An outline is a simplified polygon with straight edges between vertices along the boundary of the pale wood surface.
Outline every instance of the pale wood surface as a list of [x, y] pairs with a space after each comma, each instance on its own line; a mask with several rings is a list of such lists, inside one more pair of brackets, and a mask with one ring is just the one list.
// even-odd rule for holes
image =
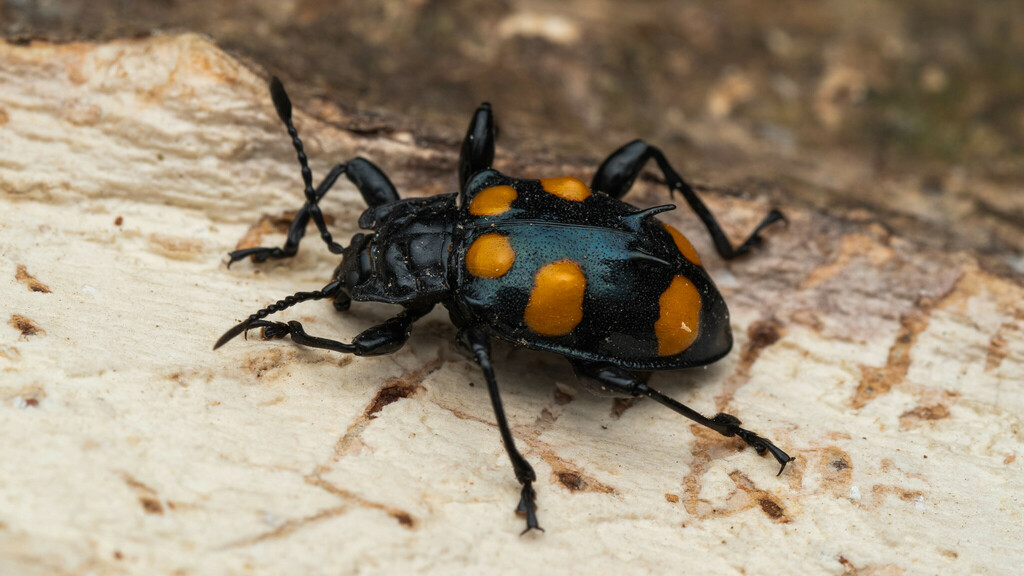
[[[0, 574], [520, 573], [643, 572], [698, 574], [1012, 574], [1024, 561], [1022, 446], [1024, 402], [1024, 291], [1019, 280], [985, 273], [972, 254], [933, 252], [873, 224], [869, 214], [830, 218], [796, 204], [782, 206], [792, 220], [754, 257], [726, 264], [716, 257], [695, 217], [681, 209], [665, 216], [692, 239], [730, 304], [738, 349], [712, 368], [655, 375], [652, 383], [704, 413], [728, 410], [799, 458], [780, 478], [773, 464], [648, 402], [618, 403], [575, 392], [572, 373], [558, 357], [497, 346], [498, 375], [517, 439], [538, 473], [539, 513], [547, 533], [518, 537], [523, 522], [512, 514], [518, 490], [497, 433], [478, 369], [457, 352], [445, 314], [438, 310], [419, 323], [407, 348], [391, 356], [355, 359], [298, 348], [289, 342], [236, 341], [214, 354], [211, 342], [235, 321], [285, 295], [322, 286], [336, 262], [313, 234], [294, 261], [255, 268], [246, 261], [226, 271], [223, 254], [244, 242], [280, 243], [279, 218], [302, 201], [298, 168], [260, 77], [201, 37], [185, 35], [101, 44], [0, 46], [0, 345]], [[401, 132], [357, 135], [311, 120], [297, 101], [297, 124], [319, 176], [333, 163], [361, 153], [385, 168], [404, 194], [423, 195], [453, 189], [456, 151]], [[347, 316], [320, 302], [293, 309], [281, 317], [303, 320], [312, 333], [349, 337], [393, 310], [358, 303]], [[758, 221], [768, 201], [708, 194], [708, 201], [734, 239]], [[362, 201], [346, 182], [323, 203], [340, 240], [353, 234]], [[588, 180], [593, 166], [554, 165], [521, 167], [528, 176], [575, 175]], [[632, 200], [645, 205], [664, 201], [663, 189], [643, 181]], [[498, 168], [515, 162], [499, 154]]]

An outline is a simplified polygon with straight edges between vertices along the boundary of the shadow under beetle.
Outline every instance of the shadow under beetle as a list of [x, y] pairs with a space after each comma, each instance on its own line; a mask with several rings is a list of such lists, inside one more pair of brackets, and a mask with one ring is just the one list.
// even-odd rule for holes
[[[316, 188], [292, 118], [292, 105], [279, 79], [269, 82], [273, 102], [291, 137], [301, 166], [306, 201], [292, 222], [284, 246], [231, 251], [229, 264], [250, 256], [257, 262], [293, 257], [311, 219], [331, 251], [343, 257], [330, 282], [320, 290], [296, 293], [260, 310], [225, 333], [215, 344], [214, 350], [249, 329], [262, 328], [265, 339], [291, 337], [297, 344], [363, 356], [393, 353], [406, 343], [413, 323], [441, 303], [458, 330], [458, 343], [472, 354], [484, 373], [501, 437], [522, 490], [516, 511], [526, 517], [526, 532], [539, 526], [536, 514], [533, 468], [517, 449], [505, 415], [491, 361], [490, 340], [496, 338], [521, 346], [558, 353], [568, 359], [580, 380], [599, 393], [632, 397], [645, 396], [723, 435], [739, 437], [761, 454], [770, 452], [783, 468], [793, 459], [767, 439], [740, 427], [740, 419], [724, 413], [709, 418], [647, 386], [637, 373], [710, 364], [728, 353], [733, 343], [727, 307], [692, 246], [682, 234], [653, 216], [676, 207], [667, 205], [640, 210], [619, 200], [628, 192], [647, 161], [654, 159], [672, 193], [678, 190], [706, 226], [721, 257], [730, 259], [747, 253], [761, 242], [760, 231], [785, 217], [773, 209], [740, 246], [734, 248], [695, 190], [676, 173], [659, 150], [638, 139], [619, 148], [601, 164], [589, 188], [577, 178], [515, 179], [494, 170], [494, 121], [489, 103], [482, 104], [473, 115], [461, 149], [458, 171], [460, 192], [425, 198], [401, 199], [387, 176], [372, 163], [360, 157], [334, 167]], [[332, 299], [336, 310], [346, 311], [353, 300], [385, 302], [402, 305], [405, 311], [344, 343], [307, 334], [300, 322], [272, 322], [263, 318], [303, 301]], [[334, 241], [317, 204], [343, 174], [359, 189], [368, 207], [357, 222], [362, 229], [345, 248]]]

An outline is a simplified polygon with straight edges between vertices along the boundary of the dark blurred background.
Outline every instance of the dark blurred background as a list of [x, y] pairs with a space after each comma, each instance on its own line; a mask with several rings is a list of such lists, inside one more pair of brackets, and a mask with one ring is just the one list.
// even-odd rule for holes
[[1019, 0], [827, 0], [819, 1], [701, 0], [684, 2], [587, 0], [411, 0], [407, 1], [241, 0], [0, 0], [0, 31], [12, 41], [100, 39], [192, 30], [213, 36], [227, 50], [246, 57], [282, 77], [298, 102], [319, 97], [348, 110], [370, 110], [348, 128], [372, 132], [409, 130], [424, 140], [456, 147], [472, 109], [483, 99], [495, 104], [505, 157], [554, 158], [579, 166], [594, 164], [616, 146], [638, 135], [664, 148], [675, 164], [698, 183], [730, 193], [755, 194], [876, 220], [893, 232], [949, 249], [969, 248], [991, 256], [1019, 272], [1024, 271], [1024, 160], [1024, 3]]

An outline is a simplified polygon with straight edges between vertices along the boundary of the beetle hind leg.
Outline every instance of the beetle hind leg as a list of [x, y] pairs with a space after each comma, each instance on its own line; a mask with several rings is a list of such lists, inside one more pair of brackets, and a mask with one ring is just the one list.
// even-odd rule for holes
[[740, 427], [741, 421], [733, 415], [721, 413], [709, 419], [681, 403], [648, 386], [633, 374], [615, 365], [592, 362], [571, 361], [578, 378], [589, 380], [603, 390], [620, 393], [634, 397], [646, 396], [682, 415], [727, 437], [736, 436], [755, 449], [758, 454], [771, 453], [780, 465], [779, 476], [793, 458], [770, 441], [750, 431]]
[[527, 528], [520, 534], [525, 534], [533, 529], [544, 531], [539, 525], [536, 514], [536, 494], [532, 483], [536, 481], [536, 474], [532, 467], [517, 449], [504, 411], [491, 361], [489, 337], [477, 328], [468, 328], [459, 333], [459, 343], [471, 352], [484, 373], [502, 441], [510, 459], [517, 479], [522, 486], [520, 500], [516, 509], [517, 514], [525, 516]]
[[721, 257], [728, 260], [745, 254], [762, 243], [761, 231], [775, 222], [787, 220], [779, 210], [771, 210], [754, 229], [743, 243], [735, 248], [713, 215], [694, 190], [673, 168], [659, 149], [639, 139], [620, 147], [602, 162], [591, 183], [591, 188], [618, 199], [622, 198], [630, 189], [646, 163], [653, 158], [662, 173], [671, 193], [677, 191], [682, 194], [691, 208], [703, 222], [714, 242], [717, 251]]

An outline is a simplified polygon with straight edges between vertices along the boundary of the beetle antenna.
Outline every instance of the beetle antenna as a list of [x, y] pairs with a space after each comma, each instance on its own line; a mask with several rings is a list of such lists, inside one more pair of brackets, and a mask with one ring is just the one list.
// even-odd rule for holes
[[284, 310], [302, 302], [330, 298], [336, 295], [341, 286], [340, 280], [335, 280], [319, 290], [308, 292], [299, 292], [284, 298], [266, 307], [251, 315], [246, 320], [228, 330], [215, 344], [212, 350], [216, 350], [240, 334], [248, 330], [251, 324], [272, 314]]
[[[319, 200], [318, 194], [312, 184], [312, 174], [308, 164], [308, 159], [305, 153], [303, 144], [292, 121], [292, 105], [280, 79], [275, 76], [271, 80], [269, 86], [273, 102], [278, 115], [286, 127], [298, 156], [305, 188], [304, 193], [306, 202], [303, 208], [314, 222], [321, 233], [321, 237], [332, 253], [339, 254], [343, 252], [343, 247], [334, 241], [326, 226], [324, 218], [317, 204]], [[332, 183], [345, 169], [341, 167], [336, 169], [326, 178]], [[306, 224], [302, 224], [303, 232]], [[322, 191], [326, 194], [326, 188]], [[299, 221], [297, 216], [295, 223]]]
[[279, 117], [286, 127], [298, 156], [304, 182], [307, 201], [314, 201], [315, 196], [312, 181], [312, 174], [308, 164], [308, 159], [305, 153], [303, 144], [292, 121], [292, 105], [280, 79], [275, 76], [271, 80], [269, 85], [272, 99]]

